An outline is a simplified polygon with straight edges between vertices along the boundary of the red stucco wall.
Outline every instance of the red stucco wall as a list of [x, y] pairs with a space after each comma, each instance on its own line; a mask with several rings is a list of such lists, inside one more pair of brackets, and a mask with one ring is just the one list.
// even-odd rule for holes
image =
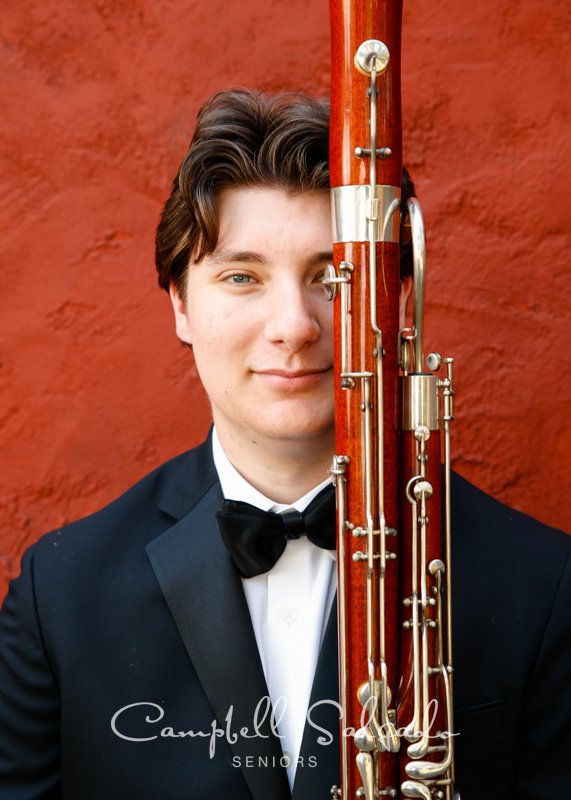
[[[156, 288], [153, 270], [153, 229], [201, 102], [214, 91], [235, 84], [276, 90], [302, 88], [323, 96], [328, 88], [328, 21], [326, 0], [244, 0], [235, 4], [214, 0], [48, 0], [4, 2], [1, 21], [2, 143], [0, 235], [2, 344], [0, 437], [2, 446], [0, 592], [17, 569], [20, 552], [43, 531], [96, 509], [163, 460], [199, 442], [208, 426], [208, 412], [190, 357], [175, 340], [167, 298]], [[428, 345], [457, 358], [456, 469], [498, 497], [550, 523], [569, 526], [565, 458], [569, 452], [569, 281], [567, 232], [569, 171], [567, 85], [570, 6], [533, 0], [482, 0], [478, 3], [410, 0], [405, 9], [404, 58], [405, 153], [423, 201], [429, 238]]]

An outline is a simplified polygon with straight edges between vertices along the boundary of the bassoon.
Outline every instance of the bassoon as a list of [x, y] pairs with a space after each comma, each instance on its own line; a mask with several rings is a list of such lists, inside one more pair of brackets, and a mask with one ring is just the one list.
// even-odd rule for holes
[[[323, 281], [334, 304], [336, 449], [331, 471], [337, 494], [341, 749], [341, 785], [332, 787], [333, 800], [392, 798], [455, 799], [452, 707], [452, 661], [450, 527], [450, 423], [453, 418], [453, 360], [434, 353], [423, 359], [423, 318], [425, 269], [424, 228], [419, 203], [412, 197], [401, 209], [402, 155], [400, 72], [402, 0], [330, 0], [332, 53], [330, 161], [334, 239], [333, 260]], [[413, 239], [413, 306], [411, 326], [401, 326], [399, 311], [400, 294], [399, 249], [403, 234]]]

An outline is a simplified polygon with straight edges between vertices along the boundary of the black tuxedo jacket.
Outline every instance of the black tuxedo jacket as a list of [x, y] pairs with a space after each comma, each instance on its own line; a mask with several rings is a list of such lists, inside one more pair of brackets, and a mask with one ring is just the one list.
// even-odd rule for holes
[[[24, 555], [21, 577], [13, 582], [0, 618], [0, 798], [4, 800], [126, 800], [287, 800], [291, 796], [266, 699], [268, 694], [241, 582], [221, 540], [215, 517], [221, 494], [208, 443], [164, 465], [99, 513], [45, 536]], [[560, 800], [571, 795], [571, 624], [570, 539], [504, 507], [457, 477], [454, 487], [455, 678], [457, 781], [463, 800]], [[293, 794], [294, 800], [326, 800], [338, 779], [336, 622], [334, 612], [326, 631], [313, 687], [311, 721], [306, 726]]]

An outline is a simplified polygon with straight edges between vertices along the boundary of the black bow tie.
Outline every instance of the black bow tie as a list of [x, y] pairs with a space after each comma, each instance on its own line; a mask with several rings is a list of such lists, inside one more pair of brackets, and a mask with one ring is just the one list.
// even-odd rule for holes
[[333, 486], [328, 486], [313, 499], [303, 513], [296, 511], [287, 511], [281, 514], [263, 511], [247, 503], [239, 501], [223, 500], [222, 510], [216, 514], [223, 540], [228, 549], [237, 568], [244, 578], [250, 578], [268, 571], [273, 567], [283, 553], [288, 539], [297, 539], [305, 535], [314, 544], [325, 549], [335, 549], [336, 543], [335, 518], [335, 495]]

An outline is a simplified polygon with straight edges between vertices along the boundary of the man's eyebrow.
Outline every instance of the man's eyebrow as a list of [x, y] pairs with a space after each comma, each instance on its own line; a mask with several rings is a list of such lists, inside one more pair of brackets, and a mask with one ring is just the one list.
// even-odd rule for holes
[[[217, 265], [238, 263], [263, 264], [267, 262], [264, 256], [254, 251], [239, 251], [221, 250], [212, 254], [210, 258], [211, 262]], [[310, 255], [306, 260], [307, 267], [316, 266], [325, 262], [331, 262], [333, 259], [332, 251], [321, 251]]]
[[211, 256], [211, 261], [217, 264], [242, 263], [255, 263], [260, 264], [265, 262], [265, 259], [258, 253], [251, 251], [223, 251], [214, 252]]
[[318, 265], [326, 262], [331, 263], [333, 260], [333, 254], [331, 250], [316, 253], [310, 256], [307, 260], [308, 266]]

